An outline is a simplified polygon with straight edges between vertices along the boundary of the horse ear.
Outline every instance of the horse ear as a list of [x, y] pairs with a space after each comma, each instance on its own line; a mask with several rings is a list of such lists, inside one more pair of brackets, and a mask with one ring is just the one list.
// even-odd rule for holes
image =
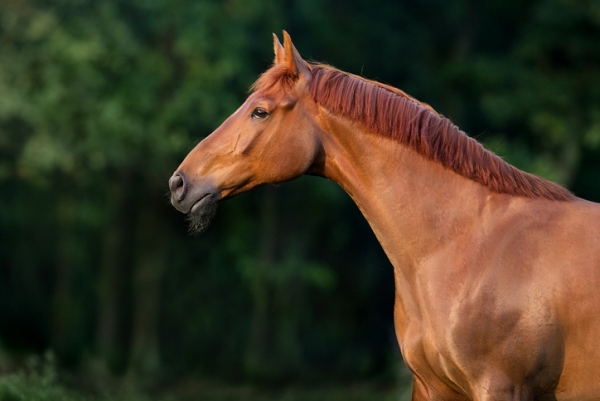
[[274, 33], [273, 32], [274, 49], [275, 57], [274, 64], [280, 64], [284, 62], [285, 60], [285, 51], [276, 34]]
[[289, 71], [293, 74], [297, 76], [305, 76], [310, 73], [307, 63], [303, 60], [299, 53], [294, 46], [291, 39], [290, 35], [285, 31], [283, 31], [284, 41], [284, 61]]

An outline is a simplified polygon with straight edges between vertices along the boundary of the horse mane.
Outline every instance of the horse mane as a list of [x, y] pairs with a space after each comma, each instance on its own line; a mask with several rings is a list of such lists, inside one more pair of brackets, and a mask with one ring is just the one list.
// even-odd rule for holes
[[[341, 71], [327, 65], [309, 64], [312, 75], [310, 91], [313, 100], [332, 113], [338, 114], [358, 123], [374, 134], [389, 138], [413, 149], [423, 156], [444, 166], [465, 177], [484, 185], [493, 192], [518, 196], [563, 201], [573, 200], [574, 196], [566, 189], [559, 185], [536, 176], [522, 171], [507, 163], [503, 159], [486, 149], [478, 142], [464, 133], [448, 119], [434, 111], [429, 105], [418, 101], [396, 88]], [[291, 90], [295, 78], [280, 65], [276, 65], [262, 75], [252, 89], [269, 92], [285, 90]]]

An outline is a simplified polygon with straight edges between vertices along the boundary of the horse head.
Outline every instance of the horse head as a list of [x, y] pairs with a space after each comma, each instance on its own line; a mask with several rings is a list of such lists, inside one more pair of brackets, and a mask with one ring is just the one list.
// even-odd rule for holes
[[280, 183], [291, 180], [305, 173], [315, 165], [320, 153], [320, 146], [316, 131], [319, 127], [310, 116], [316, 114], [316, 104], [310, 100], [309, 86], [312, 78], [309, 64], [303, 60], [294, 46], [289, 35], [284, 31], [284, 46], [274, 34], [275, 64], [262, 75], [254, 85], [251, 95], [224, 123], [195, 147], [187, 156], [170, 179], [171, 203], [180, 211], [189, 215], [192, 232], [204, 231], [214, 214], [218, 202], [249, 190], [259, 185]]

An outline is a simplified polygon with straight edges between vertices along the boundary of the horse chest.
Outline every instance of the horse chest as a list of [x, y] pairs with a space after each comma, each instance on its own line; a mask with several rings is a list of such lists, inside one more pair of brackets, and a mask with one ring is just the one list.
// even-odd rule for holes
[[416, 377], [415, 386], [420, 387], [427, 395], [428, 399], [459, 400], [468, 401], [468, 381], [457, 366], [447, 345], [440, 341], [430, 328], [418, 321], [414, 320], [407, 325], [399, 340], [405, 362]]
[[[396, 320], [405, 326], [398, 330], [404, 358], [407, 364], [424, 382], [423, 386], [436, 393], [448, 392], [448, 399], [468, 398], [487, 386], [489, 381], [503, 376], [507, 383], [519, 383], [541, 391], [554, 388], [560, 376], [560, 370], [553, 361], [562, 360], [564, 351], [562, 335], [552, 310], [543, 306], [542, 300], [535, 300], [528, 291], [514, 291], [510, 297], [501, 296], [503, 286], [490, 286], [482, 284], [466, 295], [458, 291], [446, 291], [443, 303], [435, 301], [426, 294], [440, 294], [441, 288], [424, 291], [419, 300], [419, 310], [413, 310], [412, 315], [405, 320]], [[525, 304], [529, 307], [518, 307]]]

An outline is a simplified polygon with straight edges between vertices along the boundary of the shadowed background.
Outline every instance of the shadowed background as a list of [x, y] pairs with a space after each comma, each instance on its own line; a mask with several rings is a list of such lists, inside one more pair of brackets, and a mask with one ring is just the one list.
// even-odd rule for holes
[[410, 386], [393, 331], [393, 280], [391, 267], [363, 217], [345, 193], [333, 183], [309, 176], [278, 187], [265, 187], [223, 203], [206, 235], [188, 237], [185, 218], [168, 204], [167, 180], [191, 148], [221, 123], [244, 100], [251, 84], [273, 59], [271, 33], [287, 29], [304, 58], [332, 64], [341, 69], [396, 86], [427, 103], [515, 166], [565, 185], [579, 196], [600, 202], [600, 3], [592, 0], [479, 1], [409, 0], [245, 1], [151, 0], [3, 0], [0, 4], [0, 375], [0, 399], [29, 399], [25, 389], [39, 385], [41, 397], [94, 393], [126, 383], [138, 383], [142, 392], [177, 399], [259, 399], [262, 390], [274, 392], [287, 388], [339, 387], [365, 397], [340, 395], [341, 399], [404, 399]]

